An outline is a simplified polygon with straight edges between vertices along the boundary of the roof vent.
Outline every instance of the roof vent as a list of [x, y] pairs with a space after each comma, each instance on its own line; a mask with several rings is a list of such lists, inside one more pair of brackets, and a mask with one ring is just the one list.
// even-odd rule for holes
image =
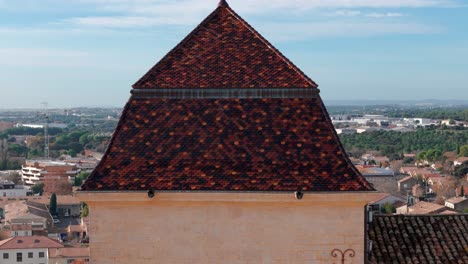
[[17, 243], [23, 243], [23, 240], [17, 240]]
[[40, 243], [40, 240], [36, 239], [35, 238], [34, 243]]

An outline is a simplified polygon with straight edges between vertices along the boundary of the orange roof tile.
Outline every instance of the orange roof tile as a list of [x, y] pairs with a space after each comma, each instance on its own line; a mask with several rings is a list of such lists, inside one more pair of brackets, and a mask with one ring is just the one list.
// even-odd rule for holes
[[16, 236], [18, 237], [13, 237], [0, 241], [0, 249], [22, 249], [43, 248], [59, 248], [64, 246], [56, 241], [47, 237], [41, 236]]
[[185, 39], [136, 83], [103, 159], [82, 187], [83, 191], [135, 190], [188, 191], [369, 191], [373, 189], [349, 161], [336, 133], [314, 82], [303, 73], [262, 37], [227, 5], [223, 3], [210, 15]]

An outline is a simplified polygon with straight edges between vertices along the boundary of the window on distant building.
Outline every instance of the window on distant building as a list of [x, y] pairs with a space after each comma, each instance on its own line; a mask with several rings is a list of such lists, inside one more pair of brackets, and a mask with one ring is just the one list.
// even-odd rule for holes
[[22, 262], [22, 253], [18, 253], [16, 254], [17, 256], [17, 262]]
[[44, 252], [39, 252], [39, 258], [44, 258], [45, 256]]
[[9, 259], [9, 254], [7, 253], [3, 253], [3, 259]]
[[33, 258], [33, 252], [28, 252], [28, 258]]

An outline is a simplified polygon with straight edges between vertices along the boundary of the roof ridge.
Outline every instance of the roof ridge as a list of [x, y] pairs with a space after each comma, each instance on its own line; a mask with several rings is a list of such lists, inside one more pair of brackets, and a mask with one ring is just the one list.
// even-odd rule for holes
[[401, 214], [387, 215], [377, 214], [373, 216], [375, 217], [384, 218], [399, 217], [403, 218], [404, 217], [411, 217], [409, 218], [418, 217], [451, 217], [455, 216], [456, 217], [460, 217], [464, 216], [468, 217], [468, 213], [447, 214], [434, 213], [431, 213], [427, 214]]
[[150, 68], [151, 69], [131, 86], [135, 89], [136, 89], [137, 84], [141, 83], [145, 80], [151, 75], [153, 69], [157, 68], [166, 58], [170, 57], [170, 55], [180, 47], [191, 39], [195, 33], [201, 30], [202, 29], [202, 25], [208, 22], [216, 13], [219, 9], [224, 8], [224, 6], [219, 6], [214, 10], [201, 22], [181, 41], [165, 55], [152, 67]]
[[234, 11], [231, 7], [227, 6], [227, 10], [232, 14], [242, 23], [255, 35], [264, 43], [268, 45], [268, 47], [284, 61], [295, 71], [306, 79], [316, 88], [318, 87], [318, 84], [316, 83], [309, 77], [298, 67], [283, 54], [272, 44], [265, 38], [256, 30], [244, 19]]
[[[244, 27], [256, 38], [262, 43], [266, 45], [273, 54], [277, 56], [280, 60], [286, 64], [288, 68], [297, 74], [305, 83], [312, 88], [317, 88], [318, 84], [316, 83], [301, 70], [291, 61], [285, 56], [257, 31], [245, 20], [230, 7], [225, 1], [221, 1], [217, 8], [214, 10], [200, 23], [181, 41], [164, 56], [152, 67], [136, 82], [131, 86], [135, 89], [137, 89], [150, 79], [151, 76], [157, 71], [159, 67], [163, 66], [174, 53], [184, 47], [184, 45], [188, 42], [199, 32], [205, 28], [204, 26], [210, 22], [221, 10], [225, 10]], [[205, 51], [209, 53], [209, 50]], [[257, 88], [263, 88], [262, 86]], [[306, 88], [311, 88], [309, 87], [303, 87]]]

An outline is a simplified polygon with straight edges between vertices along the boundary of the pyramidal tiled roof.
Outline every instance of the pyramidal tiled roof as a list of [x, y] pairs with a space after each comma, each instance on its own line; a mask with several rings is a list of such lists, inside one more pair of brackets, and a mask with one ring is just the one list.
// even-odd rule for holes
[[140, 89], [153, 88], [258, 88], [316, 88], [317, 84], [309, 78], [299, 69], [276, 49], [225, 3], [221, 3], [216, 9], [178, 45], [172, 50], [132, 87]]
[[372, 191], [372, 187], [360, 174], [348, 159], [341, 145], [321, 99], [316, 84], [288, 60], [233, 11], [225, 2], [221, 1], [220, 6], [211, 14], [187, 37], [136, 83], [103, 159], [81, 188], [85, 191], [143, 190], [184, 191]]

